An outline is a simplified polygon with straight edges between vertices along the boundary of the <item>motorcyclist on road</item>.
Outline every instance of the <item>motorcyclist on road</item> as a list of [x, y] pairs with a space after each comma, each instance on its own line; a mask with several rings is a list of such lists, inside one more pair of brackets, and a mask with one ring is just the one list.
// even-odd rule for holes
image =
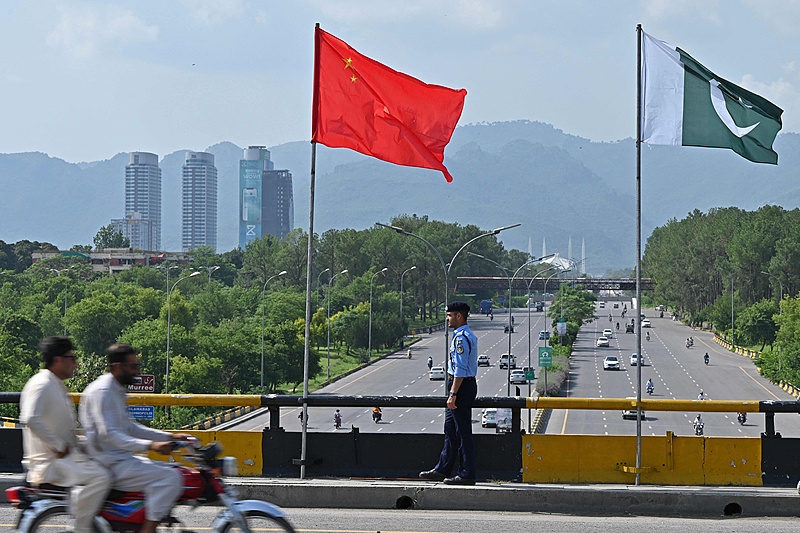
[[407, 354], [408, 359], [411, 359], [412, 357], [412, 349], [408, 347]]
[[650, 334], [649, 330], [646, 334], [646, 340], [649, 341], [651, 340]]
[[433, 360], [431, 356], [429, 356], [427, 361], [427, 365], [430, 371], [433, 365]]
[[616, 322], [616, 330], [619, 331], [620, 327], [620, 326], [619, 322]]
[[707, 365], [709, 361], [709, 356], [708, 352], [706, 352], [703, 357], [704, 361], [705, 364]]
[[702, 401], [707, 399], [707, 394], [706, 396], [703, 390], [701, 390], [696, 399]]
[[694, 428], [696, 432], [699, 426], [700, 427], [704, 426], [704, 423], [701, 414], [698, 414], [696, 418], [692, 423]]
[[740, 424], [744, 425], [747, 419], [747, 415], [745, 412], [741, 412], [737, 414], [737, 420], [738, 420]]
[[648, 394], [652, 394], [654, 390], [654, 385], [652, 380], [651, 378], [647, 380], [646, 386], [646, 390]]
[[334, 423], [337, 429], [341, 426], [342, 420], [342, 416], [339, 409], [337, 409], [334, 414]]
[[377, 423], [381, 421], [382, 416], [382, 412], [380, 408], [380, 407], [375, 406], [373, 410], [372, 415], [374, 422]]

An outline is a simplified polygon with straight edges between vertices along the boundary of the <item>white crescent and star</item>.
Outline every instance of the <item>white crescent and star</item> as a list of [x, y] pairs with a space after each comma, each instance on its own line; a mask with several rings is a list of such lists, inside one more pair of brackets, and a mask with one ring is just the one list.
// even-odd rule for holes
[[713, 79], [709, 81], [712, 104], [716, 113], [725, 126], [735, 135], [740, 138], [746, 135], [761, 123], [759, 122], [747, 127], [739, 127], [730, 114], [725, 103], [724, 97], [717, 80]]

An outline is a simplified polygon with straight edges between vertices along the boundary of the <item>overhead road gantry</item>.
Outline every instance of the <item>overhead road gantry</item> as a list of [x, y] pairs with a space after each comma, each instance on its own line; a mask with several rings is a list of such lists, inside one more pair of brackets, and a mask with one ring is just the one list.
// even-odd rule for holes
[[[569, 283], [591, 291], [612, 290], [631, 291], [636, 289], [636, 278], [597, 278], [571, 277], [569, 278], [558, 278], [558, 283]], [[470, 276], [459, 276], [456, 281], [456, 292], [485, 289], [500, 290], [508, 288], [508, 279], [504, 277]], [[532, 290], [544, 290], [545, 279], [526, 277], [518, 277], [513, 280], [512, 289], [527, 290], [529, 285]], [[653, 290], [656, 283], [650, 278], [642, 278], [642, 290]]]

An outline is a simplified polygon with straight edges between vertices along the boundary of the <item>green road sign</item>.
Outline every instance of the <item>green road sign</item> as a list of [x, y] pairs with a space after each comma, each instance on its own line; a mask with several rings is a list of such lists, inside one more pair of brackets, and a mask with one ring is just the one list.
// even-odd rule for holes
[[531, 381], [532, 381], [536, 378], [535, 377], [534, 371], [526, 371], [525, 374], [526, 380]]
[[552, 366], [552, 347], [538, 347], [538, 362], [539, 366], [547, 368]]

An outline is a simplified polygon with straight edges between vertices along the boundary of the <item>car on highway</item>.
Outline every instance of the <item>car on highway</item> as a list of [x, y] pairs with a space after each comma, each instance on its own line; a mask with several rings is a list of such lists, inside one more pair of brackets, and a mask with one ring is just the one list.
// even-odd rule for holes
[[651, 323], [650, 320], [646, 319], [645, 319], [641, 321], [641, 327], [645, 328], [649, 328], [651, 327]]
[[509, 378], [509, 382], [513, 384], [524, 384], [528, 382], [525, 377], [525, 373], [520, 369], [516, 369], [511, 371]]
[[609, 347], [610, 345], [609, 340], [608, 338], [604, 336], [600, 336], [597, 340], [596, 342], [596, 346], [599, 347]]
[[516, 359], [514, 355], [506, 354], [502, 354], [499, 361], [499, 366], [501, 369], [509, 367], [509, 363], [512, 369], [516, 368]]
[[539, 340], [546, 340], [550, 339], [550, 332], [545, 330], [541, 330], [539, 334]]
[[445, 372], [443, 367], [439, 366], [435, 366], [430, 369], [429, 374], [429, 380], [445, 380]]
[[603, 336], [609, 339], [613, 337], [613, 331], [609, 328], [607, 328], [603, 330], [602, 335]]
[[480, 354], [478, 357], [477, 362], [478, 366], [490, 366], [490, 359], [488, 355], [486, 354]]
[[606, 306], [605, 302], [600, 302], [599, 304], [599, 308], [602, 309], [604, 309]]
[[644, 357], [640, 355], [638, 357], [635, 353], [631, 355], [630, 364], [632, 366], [637, 366], [637, 364], [641, 364], [643, 367], [645, 364]]
[[615, 309], [619, 308], [619, 303], [614, 303], [613, 306], [614, 310]]
[[634, 333], [634, 325], [632, 324], [626, 324], [625, 329], [626, 327], [626, 333]]
[[603, 370], [620, 370], [620, 365], [619, 360], [617, 356], [606, 356], [603, 361]]
[[[622, 413], [622, 417], [623, 419], [627, 419], [636, 420], [637, 418], [637, 410], [635, 409], [632, 409], [628, 410], [623, 410]], [[642, 421], [643, 420], [647, 417], [645, 417], [645, 412], [643, 409], [641, 412]]]
[[481, 413], [481, 425], [483, 428], [492, 427], [496, 427], [497, 419], [497, 408], [485, 408]]

